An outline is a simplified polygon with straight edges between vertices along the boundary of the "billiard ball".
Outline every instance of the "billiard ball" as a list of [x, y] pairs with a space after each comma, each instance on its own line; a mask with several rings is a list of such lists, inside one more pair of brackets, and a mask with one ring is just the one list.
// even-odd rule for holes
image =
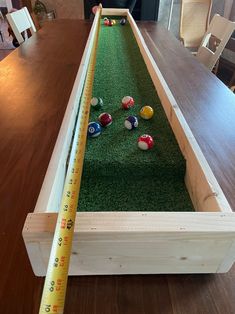
[[101, 108], [103, 105], [103, 100], [99, 97], [94, 97], [92, 98], [90, 103], [93, 108], [97, 110], [101, 109]]
[[138, 147], [142, 150], [148, 150], [152, 148], [154, 144], [153, 138], [149, 135], [145, 134], [143, 135], [138, 138]]
[[107, 18], [104, 22], [104, 25], [109, 26], [109, 20]]
[[106, 127], [112, 124], [112, 116], [108, 113], [103, 113], [99, 115], [98, 119], [100, 123], [103, 127]]
[[143, 106], [145, 107], [142, 107], [140, 111], [140, 115], [143, 119], [148, 120], [152, 118], [154, 113], [154, 109], [153, 111], [152, 107], [148, 106]]
[[116, 24], [116, 20], [112, 20], [114, 26]]
[[125, 110], [127, 110], [134, 106], [134, 99], [130, 96], [125, 96], [124, 98], [123, 96], [122, 103], [122, 108]]
[[109, 23], [108, 25], [110, 26], [113, 26], [114, 24], [112, 20], [110, 18]]
[[101, 132], [101, 127], [99, 123], [95, 122], [90, 122], [88, 125], [88, 136], [90, 137], [94, 137], [92, 138], [99, 136]]
[[124, 123], [125, 127], [129, 130], [132, 130], [138, 127], [138, 120], [136, 116], [128, 116], [130, 117], [126, 118]]
[[120, 20], [120, 24], [124, 26], [126, 24], [126, 20], [127, 19], [123, 18]]

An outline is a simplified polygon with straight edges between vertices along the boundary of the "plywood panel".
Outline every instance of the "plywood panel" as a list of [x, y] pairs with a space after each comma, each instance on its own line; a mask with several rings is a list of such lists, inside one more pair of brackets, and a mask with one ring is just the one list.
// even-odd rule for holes
[[[232, 266], [235, 256], [234, 246], [235, 228], [235, 214], [207, 213], [149, 213], [127, 212], [117, 213], [100, 213], [81, 213], [77, 214], [69, 274], [74, 275], [119, 274], [175, 273], [211, 273], [227, 271]], [[40, 276], [45, 275], [51, 247], [57, 214], [42, 214], [28, 214], [23, 233], [25, 243], [35, 274]]]

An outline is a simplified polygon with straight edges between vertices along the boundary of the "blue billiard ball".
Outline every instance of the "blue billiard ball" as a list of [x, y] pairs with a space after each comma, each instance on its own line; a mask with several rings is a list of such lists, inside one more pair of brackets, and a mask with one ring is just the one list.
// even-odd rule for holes
[[127, 118], [126, 119], [124, 123], [125, 126], [128, 130], [132, 130], [138, 127], [138, 120], [136, 116], [130, 116]]
[[88, 136], [91, 137], [96, 137], [100, 135], [101, 131], [101, 127], [99, 123], [95, 122], [90, 122], [88, 125]]

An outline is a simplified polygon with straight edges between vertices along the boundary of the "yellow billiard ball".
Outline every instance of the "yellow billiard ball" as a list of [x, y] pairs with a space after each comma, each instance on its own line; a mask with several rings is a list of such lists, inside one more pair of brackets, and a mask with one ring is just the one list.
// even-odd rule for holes
[[116, 20], [112, 20], [113, 24], [115, 25], [116, 24]]
[[140, 111], [140, 115], [143, 119], [148, 120], [152, 118], [154, 113], [154, 109], [153, 111], [152, 107], [148, 106], [143, 106], [145, 107], [142, 107]]

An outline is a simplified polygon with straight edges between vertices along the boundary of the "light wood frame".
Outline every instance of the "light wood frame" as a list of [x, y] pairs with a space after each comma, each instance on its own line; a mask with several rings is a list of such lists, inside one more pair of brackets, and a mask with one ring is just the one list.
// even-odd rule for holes
[[[201, 44], [196, 55], [197, 59], [203, 64], [210, 70], [212, 71], [216, 64], [216, 63], [224, 49], [230, 38], [235, 29], [235, 23], [217, 14], [215, 14], [211, 21], [209, 27], [204, 36]], [[212, 51], [208, 46], [209, 40], [214, 37], [214, 41], [219, 40], [218, 44], [215, 45], [216, 50]]]
[[[102, 9], [102, 15], [119, 15], [126, 16], [130, 24], [139, 47], [181, 150], [186, 160], [186, 173], [185, 182], [195, 208], [195, 212], [89, 212], [77, 213], [69, 275], [124, 274], [175, 273], [208, 273], [225, 272], [229, 270], [235, 259], [235, 215], [232, 211], [218, 183], [202, 153], [171, 92], [150, 53], [137, 26], [128, 10], [122, 9]], [[61, 196], [65, 174], [66, 162], [75, 121], [75, 113], [79, 110], [78, 105], [93, 43], [95, 30], [99, 22], [96, 17], [93, 23], [81, 63], [55, 147], [36, 206], [35, 211], [27, 216], [23, 232], [23, 236], [34, 273], [38, 276], [44, 276], [46, 272]]]

